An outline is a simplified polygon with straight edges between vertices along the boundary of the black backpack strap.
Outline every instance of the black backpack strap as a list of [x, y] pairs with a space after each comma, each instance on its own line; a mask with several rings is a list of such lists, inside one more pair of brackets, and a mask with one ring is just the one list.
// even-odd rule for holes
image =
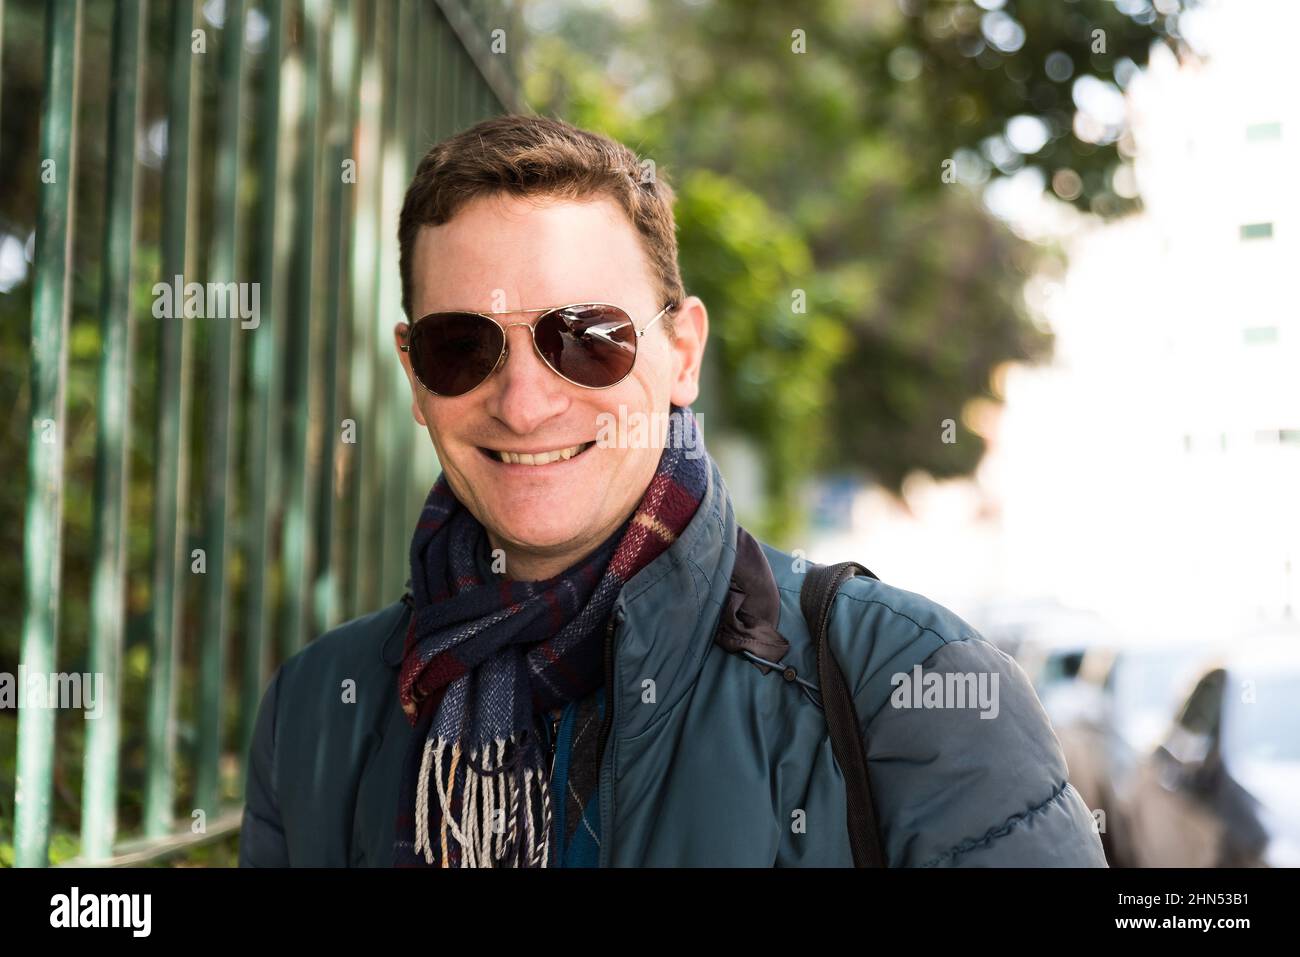
[[816, 645], [819, 684], [834, 756], [845, 776], [850, 845], [856, 867], [887, 867], [870, 787], [865, 746], [854, 706], [842, 672], [830, 648], [828, 637], [830, 617], [834, 599], [841, 585], [856, 574], [862, 574], [873, 579], [877, 577], [863, 566], [851, 561], [829, 566], [809, 565], [800, 595], [801, 610]]

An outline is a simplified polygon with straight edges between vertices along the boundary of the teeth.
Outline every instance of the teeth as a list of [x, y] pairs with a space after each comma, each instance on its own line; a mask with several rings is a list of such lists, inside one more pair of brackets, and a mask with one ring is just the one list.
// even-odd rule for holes
[[518, 453], [499, 451], [495, 453], [499, 460], [508, 464], [539, 465], [549, 464], [562, 459], [567, 460], [580, 453], [584, 447], [585, 443], [567, 448], [538, 453]]

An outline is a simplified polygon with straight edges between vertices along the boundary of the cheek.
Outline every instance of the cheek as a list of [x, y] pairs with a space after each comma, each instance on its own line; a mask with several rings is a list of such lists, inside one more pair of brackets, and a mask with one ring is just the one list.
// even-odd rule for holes
[[457, 402], [423, 393], [420, 398], [419, 405], [427, 426], [441, 438], [451, 435], [456, 423], [466, 421], [466, 412], [457, 409]]
[[624, 406], [630, 411], [651, 411], [657, 408], [661, 401], [666, 404], [669, 391], [669, 379], [670, 369], [666, 357], [658, 350], [643, 349], [638, 355], [631, 375], [611, 391], [611, 404]]
[[668, 395], [671, 393], [674, 370], [675, 352], [666, 341], [656, 341], [652, 347], [643, 350], [643, 354], [638, 356], [636, 371], [648, 401], [653, 400], [656, 404], [662, 399], [666, 405]]
[[440, 402], [425, 394], [418, 403], [423, 423], [429, 435], [440, 462], [447, 460], [447, 444], [457, 417], [445, 407], [445, 402]]

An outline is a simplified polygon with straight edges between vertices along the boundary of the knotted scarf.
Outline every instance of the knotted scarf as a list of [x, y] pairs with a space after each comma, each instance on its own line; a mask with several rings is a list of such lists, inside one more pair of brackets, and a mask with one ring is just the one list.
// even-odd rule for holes
[[621, 587], [673, 543], [690, 522], [705, 494], [710, 463], [691, 409], [672, 406], [666, 444], [655, 473], [631, 516], [599, 548], [564, 572], [546, 581], [517, 581], [493, 572], [486, 530], [455, 496], [443, 474], [428, 495], [411, 542], [411, 615], [398, 682], [399, 701], [415, 731], [403, 766], [394, 861], [399, 866], [485, 867], [551, 867], [552, 825], [547, 761], [537, 717], [590, 694], [603, 682], [603, 640], [607, 622]]

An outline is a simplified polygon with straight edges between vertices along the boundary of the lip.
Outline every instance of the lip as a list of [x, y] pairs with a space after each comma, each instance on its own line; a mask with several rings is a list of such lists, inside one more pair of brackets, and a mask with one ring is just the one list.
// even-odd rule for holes
[[561, 458], [543, 465], [530, 465], [503, 462], [493, 453], [497, 451], [506, 451], [518, 454], [536, 454], [570, 446], [554, 446], [548, 449], [528, 450], [490, 450], [485, 447], [478, 447], [482, 457], [500, 469], [507, 470], [507, 474], [547, 474], [571, 465], [582, 459], [596, 444], [594, 440], [587, 440], [583, 442], [575, 442], [570, 445], [586, 445], [582, 451], [568, 459]]

